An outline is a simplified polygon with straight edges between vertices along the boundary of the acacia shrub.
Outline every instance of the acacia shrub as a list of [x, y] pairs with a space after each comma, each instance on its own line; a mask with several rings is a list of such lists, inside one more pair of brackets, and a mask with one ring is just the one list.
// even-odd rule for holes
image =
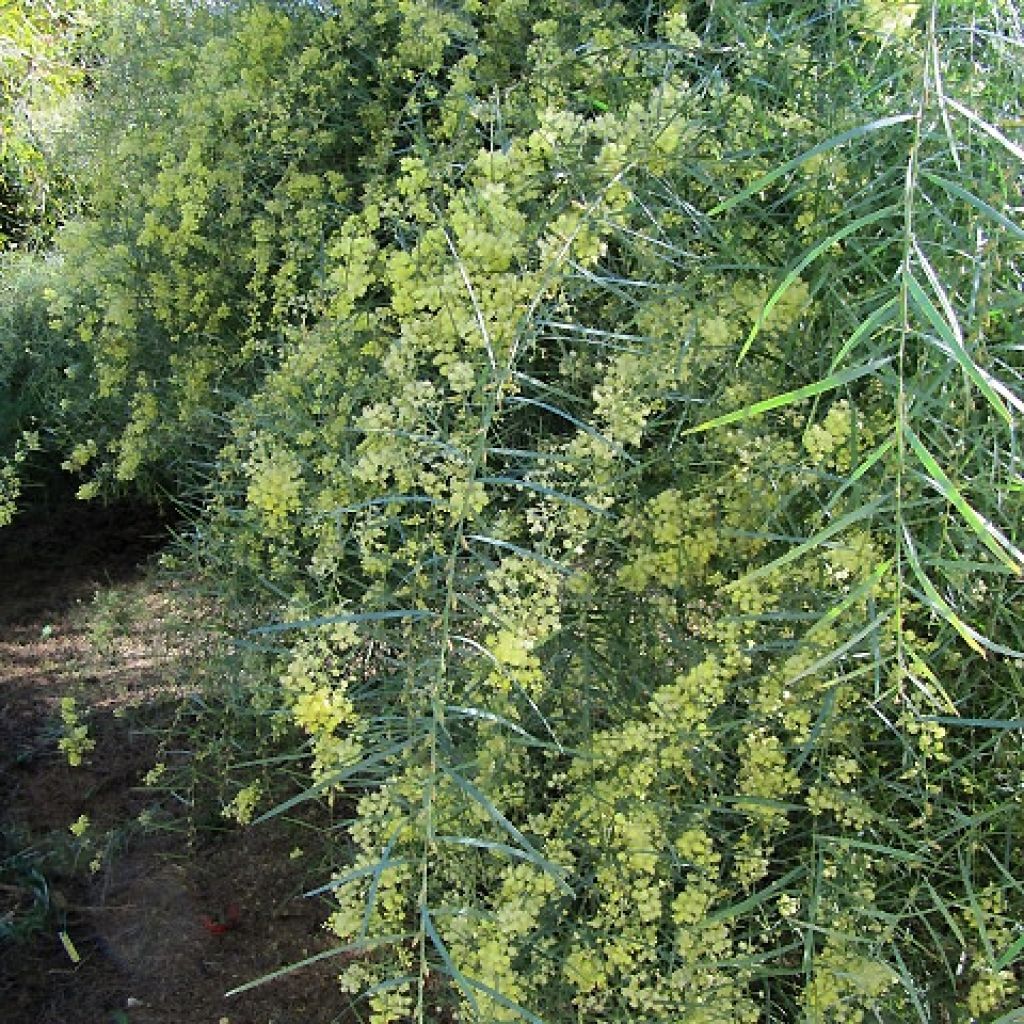
[[[314, 785], [297, 799], [357, 792], [352, 867], [331, 881], [347, 989], [367, 996], [372, 1021], [441, 1019], [448, 1009], [473, 1020], [815, 1020], [994, 1018], [1017, 1002], [1021, 855], [1009, 838], [1019, 815], [1019, 751], [1005, 743], [1020, 721], [1020, 618], [1008, 604], [1022, 569], [1015, 426], [1022, 407], [1009, 309], [1020, 286], [1011, 181], [1020, 181], [1019, 146], [1005, 130], [1019, 104], [1014, 29], [997, 8], [978, 4], [969, 26], [957, 5], [715, 6], [700, 16], [677, 4], [641, 20], [626, 5], [597, 7], [570, 59], [558, 43], [580, 30], [572, 11], [465, 5], [481, 41], [496, 38], [526, 61], [496, 61], [486, 46], [441, 83], [390, 173], [370, 182], [329, 246], [324, 307], [233, 417], [233, 435], [220, 452], [196, 556], [266, 650], [258, 706], [304, 737]], [[985, 88], [970, 85], [977, 60], [988, 68]], [[491, 74], [519, 76], [495, 91]]]
[[[1019, 301], [1019, 32], [1000, 4], [589, 4], [358, 2], [319, 15], [264, 5], [155, 23], [111, 65], [89, 158], [98, 183], [88, 216], [65, 233], [66, 285], [55, 298], [82, 390], [67, 409], [68, 465], [95, 474], [85, 493], [161, 474], [197, 502], [196, 531], [182, 549], [247, 636], [238, 676], [262, 721], [299, 744], [312, 781], [295, 799], [354, 797], [351, 866], [329, 882], [346, 988], [366, 998], [371, 1019], [730, 1021], [995, 1018], [1019, 1002], [1020, 814], [1020, 617], [1019, 351], [1012, 324]], [[230, 807], [248, 821], [259, 794], [247, 789]]]

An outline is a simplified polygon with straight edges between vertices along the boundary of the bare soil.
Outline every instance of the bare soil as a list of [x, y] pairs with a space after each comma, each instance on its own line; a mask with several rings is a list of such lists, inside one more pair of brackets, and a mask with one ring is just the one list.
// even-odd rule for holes
[[[296, 825], [277, 821], [244, 830], [217, 818], [197, 822], [195, 801], [156, 795], [142, 780], [169, 746], [188, 745], [188, 733], [178, 735], [184, 703], [194, 698], [189, 674], [199, 634], [182, 617], [183, 596], [147, 568], [167, 537], [167, 522], [151, 509], [62, 504], [0, 529], [0, 1018], [7, 1024], [345, 1024], [358, 1018], [335, 982], [339, 961], [327, 958], [228, 999], [225, 992], [333, 947], [323, 925], [329, 907], [301, 894], [322, 880], [308, 856], [295, 857]], [[61, 697], [74, 696], [96, 745], [81, 767], [72, 768], [59, 750]], [[69, 829], [84, 814], [90, 823], [81, 837]]]

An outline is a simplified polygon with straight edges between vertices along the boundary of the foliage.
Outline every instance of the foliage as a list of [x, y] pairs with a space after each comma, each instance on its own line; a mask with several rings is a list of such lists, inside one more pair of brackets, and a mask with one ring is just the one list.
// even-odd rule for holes
[[[370, 1020], [725, 1021], [994, 1020], [1020, 1003], [1022, 630], [1020, 256], [1022, 32], [1010, 3], [602, 4], [356, 0], [321, 14], [268, 6], [133, 21], [98, 93], [90, 215], [61, 236], [66, 270], [55, 313], [72, 345], [80, 393], [65, 410], [70, 466], [94, 474], [84, 493], [165, 479], [197, 504], [195, 532], [177, 557], [202, 573], [248, 638], [238, 661], [257, 717], [300, 742], [312, 784], [291, 800], [353, 798], [352, 866], [331, 881], [343, 986], [367, 999]], [[250, 819], [261, 791], [249, 786], [229, 810]]]
[[76, 95], [87, 82], [89, 66], [95, 61], [101, 25], [117, 9], [111, 0], [6, 0], [0, 7], [0, 247], [44, 244], [73, 202], [74, 188], [52, 151], [53, 137], [73, 109]]
[[60, 277], [60, 262], [49, 255], [18, 251], [0, 258], [0, 527], [13, 519], [24, 484], [35, 484], [45, 473], [45, 449], [54, 445], [51, 433], [62, 414], [62, 404], [68, 402], [73, 389], [67, 370], [73, 356], [65, 338], [51, 326], [48, 298]]

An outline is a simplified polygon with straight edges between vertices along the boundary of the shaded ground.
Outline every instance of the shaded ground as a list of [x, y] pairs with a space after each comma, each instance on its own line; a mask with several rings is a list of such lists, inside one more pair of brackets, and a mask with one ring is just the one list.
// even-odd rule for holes
[[[319, 879], [304, 857], [293, 857], [297, 826], [282, 824], [233, 831], [217, 820], [196, 823], [194, 795], [157, 794], [140, 783], [169, 745], [188, 741], [174, 733], [189, 693], [188, 648], [196, 643], [180, 593], [156, 582], [144, 567], [164, 538], [166, 525], [152, 510], [61, 506], [0, 531], [0, 1008], [4, 1024], [300, 1024], [354, 1020], [335, 982], [337, 962], [327, 959], [228, 1000], [225, 991], [332, 947], [322, 927], [327, 908], [300, 893]], [[59, 750], [61, 697], [74, 696], [95, 744], [82, 767], [72, 768]], [[69, 830], [84, 814], [89, 822], [79, 837]]]

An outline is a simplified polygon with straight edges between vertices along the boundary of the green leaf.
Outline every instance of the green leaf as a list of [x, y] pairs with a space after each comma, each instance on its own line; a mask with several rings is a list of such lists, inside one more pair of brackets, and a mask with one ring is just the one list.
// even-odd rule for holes
[[1004, 214], [974, 194], [952, 181], [928, 171], [923, 171], [923, 177], [942, 188], [950, 194], [961, 199], [984, 214], [1009, 232], [1019, 240], [1024, 240], [1024, 229]]
[[371, 943], [352, 943], [339, 946], [308, 957], [229, 990], [224, 996], [229, 998], [290, 974], [312, 964], [350, 953], [362, 953], [386, 945], [393, 945], [405, 940], [409, 936], [396, 934], [375, 938]]
[[799, 866], [792, 869], [774, 882], [758, 892], [743, 900], [729, 906], [717, 909], [707, 915], [706, 920], [710, 922], [724, 920], [744, 914], [762, 904], [778, 892], [788, 886], [806, 873], [806, 867]]
[[924, 572], [908, 529], [903, 526], [904, 546], [908, 561], [916, 578], [922, 587], [924, 603], [952, 626], [972, 649], [983, 658], [987, 657], [986, 646], [980, 634], [963, 621], [953, 608], [940, 594]]
[[870, 337], [877, 328], [894, 320], [899, 309], [899, 301], [897, 296], [893, 296], [876, 309], [858, 325], [846, 342], [834, 356], [829, 369], [830, 375], [840, 365], [850, 351], [866, 336]]
[[451, 768], [446, 767], [442, 770], [456, 785], [484, 810], [487, 815], [504, 831], [513, 838], [523, 852], [526, 859], [554, 879], [559, 888], [567, 895], [573, 895], [573, 891], [565, 880], [566, 874], [565, 870], [542, 856], [523, 834], [508, 820], [486, 795], [472, 783]]
[[330, 773], [308, 788], [272, 808], [254, 820], [253, 824], [260, 824], [304, 802], [309, 800], [351, 778], [369, 767], [389, 764], [394, 755], [419, 742], [420, 737], [412, 737], [404, 741], [390, 745], [367, 756], [354, 764]]
[[908, 423], [903, 423], [903, 433], [924, 468], [933, 487], [957, 509], [973, 531], [1000, 562], [1016, 575], [1024, 575], [1024, 554], [993, 524], [969, 504], [919, 438]]
[[475, 482], [484, 485], [500, 485], [520, 489], [530, 490], [552, 500], [584, 509], [593, 514], [604, 517], [610, 515], [607, 511], [573, 496], [527, 479], [504, 476], [486, 476], [476, 478]]
[[437, 613], [421, 609], [393, 609], [371, 612], [341, 613], [333, 615], [271, 624], [253, 628], [249, 630], [250, 635], [265, 635], [340, 623], [359, 623], [398, 620], [419, 620], [437, 617]]
[[742, 361], [766, 322], [770, 313], [804, 270], [823, 253], [846, 238], [867, 226], [895, 216], [902, 210], [899, 206], [891, 205], [857, 218], [820, 242], [801, 258], [788, 272], [766, 303], [751, 330], [736, 360], [737, 365]]
[[1018, 160], [1024, 163], [1024, 148], [1011, 141], [1000, 129], [986, 120], [969, 108], [951, 98], [947, 97], [947, 103], [968, 120], [979, 128], [1002, 146]]
[[1011, 415], [987, 377], [967, 353], [963, 345], [959, 327], [955, 320], [947, 320], [927, 295], [920, 283], [909, 268], [904, 268], [903, 277], [911, 303], [933, 326], [943, 347], [955, 360], [1007, 425], [1013, 424]]
[[802, 387], [749, 405], [742, 408], [707, 421], [683, 431], [681, 437], [710, 430], [739, 421], [754, 418], [765, 413], [835, 389], [874, 372], [892, 361], [891, 356], [870, 363], [844, 370]]
[[880, 511], [886, 503], [885, 497], [879, 497], [847, 514], [771, 562], [756, 568], [742, 577], [737, 583], [745, 583], [762, 577], [788, 564], [820, 546], [855, 523], [871, 517]]
[[782, 164], [761, 176], [741, 191], [708, 211], [708, 216], [714, 217], [731, 209], [748, 198], [761, 191], [780, 177], [795, 169], [817, 155], [836, 148], [848, 142], [886, 128], [913, 121], [916, 115], [902, 114], [881, 118], [864, 125], [860, 125], [831, 137], [818, 144], [796, 157]]

